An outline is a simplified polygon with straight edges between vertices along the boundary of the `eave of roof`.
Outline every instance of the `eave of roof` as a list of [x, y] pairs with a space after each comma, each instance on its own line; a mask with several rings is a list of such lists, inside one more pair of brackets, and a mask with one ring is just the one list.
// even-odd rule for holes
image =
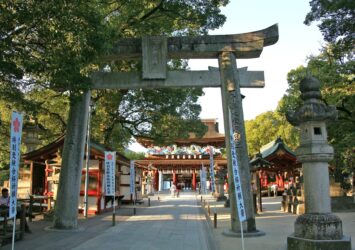
[[[62, 135], [54, 141], [40, 148], [27, 153], [22, 155], [23, 160], [30, 160], [43, 159], [45, 155], [49, 156], [58, 152], [58, 148], [62, 147], [64, 143], [65, 135]], [[114, 150], [99, 143], [92, 141], [90, 143], [91, 151], [95, 150], [98, 155], [102, 155], [103, 156], [105, 151], [114, 151]], [[122, 154], [116, 151], [116, 154], [120, 157], [117, 157], [117, 160], [121, 160], [124, 161], [129, 162], [129, 159], [127, 158]]]
[[296, 156], [294, 152], [284, 144], [283, 140], [279, 137], [277, 139], [263, 146], [260, 150], [261, 150], [262, 158], [266, 159], [274, 154], [278, 151], [281, 150], [290, 155], [294, 158], [296, 158]]

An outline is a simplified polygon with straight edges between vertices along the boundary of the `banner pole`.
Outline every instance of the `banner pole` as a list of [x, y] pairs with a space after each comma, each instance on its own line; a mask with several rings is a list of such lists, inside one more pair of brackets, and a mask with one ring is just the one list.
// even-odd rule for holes
[[243, 228], [242, 221], [240, 221], [241, 234], [242, 244], [242, 250], [246, 249], [244, 247], [244, 237]]
[[23, 115], [14, 111], [12, 113], [11, 120], [10, 143], [10, 179], [9, 177], [10, 183], [9, 213], [8, 217], [10, 218], [13, 217], [12, 250], [14, 249], [15, 240], [15, 236], [17, 205], [18, 178], [20, 159], [20, 150], [22, 133], [23, 121]]
[[14, 216], [13, 221], [13, 225], [12, 240], [12, 250], [14, 250], [15, 239], [15, 235], [16, 221], [16, 216]]
[[113, 226], [115, 226], [115, 194], [113, 197], [113, 211], [112, 218]]
[[113, 200], [113, 212], [112, 216], [113, 220], [113, 226], [115, 226], [115, 205], [116, 189], [116, 155], [115, 153], [114, 162], [114, 169], [113, 173], [114, 185]]
[[134, 208], [133, 207], [134, 211], [134, 215], [136, 215], [136, 198], [134, 194], [133, 198], [134, 197], [133, 203], [134, 202], [133, 204]]

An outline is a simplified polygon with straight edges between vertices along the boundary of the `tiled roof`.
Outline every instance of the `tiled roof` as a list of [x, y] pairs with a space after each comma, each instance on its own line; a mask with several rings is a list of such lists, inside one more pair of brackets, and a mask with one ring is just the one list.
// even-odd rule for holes
[[260, 152], [262, 156], [264, 159], [271, 155], [275, 154], [280, 149], [295, 157], [296, 157], [295, 153], [289, 148], [287, 147], [281, 138], [282, 137], [278, 137], [277, 139], [261, 147]]

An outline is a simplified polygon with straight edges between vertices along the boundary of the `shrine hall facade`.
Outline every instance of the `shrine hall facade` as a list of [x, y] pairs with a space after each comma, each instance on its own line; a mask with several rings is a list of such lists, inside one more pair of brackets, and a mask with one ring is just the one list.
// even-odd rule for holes
[[151, 140], [142, 137], [137, 138], [138, 142], [147, 148], [146, 159], [136, 161], [138, 164], [146, 166], [148, 169], [144, 172], [142, 177], [143, 193], [150, 193], [154, 191], [160, 191], [168, 189], [173, 184], [182, 189], [194, 190], [198, 187], [200, 180], [200, 169], [204, 166], [208, 173], [210, 168], [210, 151], [213, 150], [214, 170], [223, 169], [227, 169], [227, 159], [221, 155], [225, 147], [225, 134], [219, 133], [217, 119], [203, 119], [202, 121], [208, 128], [205, 134], [202, 138], [198, 138], [192, 134], [188, 139], [177, 139], [173, 145], [165, 146], [157, 146], [153, 144]]

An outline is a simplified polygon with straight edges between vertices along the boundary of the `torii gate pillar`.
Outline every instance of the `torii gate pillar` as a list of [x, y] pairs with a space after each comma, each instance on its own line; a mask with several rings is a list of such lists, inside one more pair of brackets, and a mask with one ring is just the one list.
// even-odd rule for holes
[[247, 220], [243, 224], [243, 231], [250, 236], [257, 236], [264, 235], [264, 233], [256, 229], [255, 216], [253, 202], [252, 200], [249, 163], [244, 122], [242, 103], [242, 99], [240, 91], [240, 85], [239, 78], [237, 71], [236, 59], [234, 53], [230, 52], [222, 52], [219, 56], [219, 63], [221, 83], [222, 104], [223, 108], [224, 126], [225, 131], [228, 165], [228, 172], [229, 192], [231, 212], [231, 230], [223, 233], [229, 236], [239, 236], [241, 232], [239, 219], [238, 217], [235, 196], [235, 191], [234, 186], [232, 164], [230, 136], [229, 118], [232, 122], [232, 131], [238, 134], [238, 138], [235, 143], [238, 157], [238, 162], [245, 208], [246, 216]]

